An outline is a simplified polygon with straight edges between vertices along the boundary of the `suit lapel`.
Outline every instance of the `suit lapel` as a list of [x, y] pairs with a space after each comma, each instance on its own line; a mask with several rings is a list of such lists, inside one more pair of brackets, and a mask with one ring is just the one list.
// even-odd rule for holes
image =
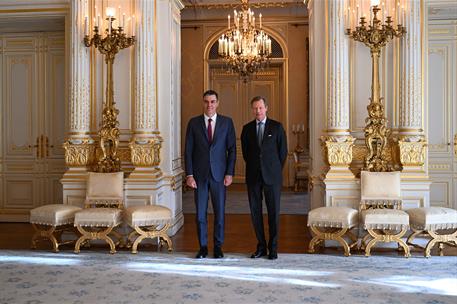
[[201, 115], [201, 117], [199, 121], [200, 127], [203, 133], [203, 135], [206, 139], [208, 142], [207, 128], [206, 130], [205, 121], [204, 115]]
[[213, 131], [213, 138], [212, 143], [214, 143], [218, 136], [218, 134], [222, 131], [218, 131], [221, 129], [223, 122], [223, 118], [222, 116], [218, 114], [217, 117], [215, 127]]

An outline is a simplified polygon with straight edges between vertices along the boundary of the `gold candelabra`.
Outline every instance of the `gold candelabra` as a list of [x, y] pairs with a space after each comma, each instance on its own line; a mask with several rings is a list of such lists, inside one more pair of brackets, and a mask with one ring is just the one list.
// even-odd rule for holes
[[304, 152], [304, 148], [300, 145], [300, 134], [304, 134], [305, 130], [304, 128], [304, 124], [296, 124], [298, 125], [293, 124], [292, 127], [292, 132], [295, 136], [296, 134], [296, 146], [294, 150], [297, 154], [303, 153]]
[[377, 5], [372, 7], [373, 16], [372, 20], [367, 24], [365, 17], [361, 17], [359, 25], [352, 31], [349, 27], [346, 31], [346, 34], [356, 41], [362, 42], [370, 48], [372, 63], [372, 80], [370, 104], [367, 107], [369, 117], [366, 118], [366, 125], [364, 129], [365, 135], [365, 143], [368, 149], [368, 153], [365, 157], [363, 170], [382, 172], [392, 170], [392, 164], [390, 164], [383, 153], [390, 135], [390, 130], [387, 126], [387, 119], [385, 116], [383, 101], [384, 98], [380, 97], [379, 60], [381, 50], [389, 41], [395, 37], [401, 38], [406, 32], [406, 28], [398, 22], [396, 29], [393, 25], [393, 21], [391, 16], [387, 16], [384, 25], [381, 20], [377, 18], [377, 14], [381, 10]]
[[119, 143], [120, 132], [118, 128], [119, 123], [117, 117], [120, 111], [115, 107], [113, 87], [113, 67], [115, 56], [120, 50], [131, 46], [135, 43], [134, 26], [132, 21], [132, 36], [128, 37], [124, 31], [125, 19], [125, 14], [117, 29], [113, 27], [113, 23], [116, 19], [112, 8], [107, 8], [107, 19], [108, 25], [103, 34], [99, 32], [99, 15], [93, 29], [94, 35], [90, 38], [88, 34], [87, 16], [85, 23], [85, 32], [84, 43], [86, 47], [94, 46], [99, 52], [105, 56], [105, 62], [107, 65], [107, 77], [106, 98], [103, 104], [102, 121], [102, 126], [98, 133], [100, 138], [100, 146], [102, 153], [96, 165], [95, 170], [99, 172], [118, 172], [122, 169], [120, 159], [117, 155], [117, 151]]

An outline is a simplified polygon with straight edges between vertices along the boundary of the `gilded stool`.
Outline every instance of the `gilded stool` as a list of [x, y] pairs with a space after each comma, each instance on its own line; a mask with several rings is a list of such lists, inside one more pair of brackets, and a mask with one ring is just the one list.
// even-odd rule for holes
[[137, 253], [137, 247], [145, 238], [158, 238], [161, 246], [165, 240], [168, 247], [168, 251], [172, 252], [172, 242], [167, 232], [171, 225], [172, 219], [172, 213], [170, 209], [166, 207], [158, 205], [148, 205], [144, 206], [132, 206], [125, 209], [124, 214], [124, 222], [134, 229], [128, 236], [129, 243], [136, 236], [132, 246], [132, 253]]
[[[92, 240], [103, 240], [108, 243], [112, 254], [116, 252], [115, 248], [118, 243], [123, 245], [123, 235], [113, 229], [122, 224], [122, 211], [124, 204], [123, 179], [123, 172], [107, 173], [101, 173], [89, 172], [88, 175], [86, 189], [86, 199], [84, 205], [84, 209], [76, 213], [75, 218], [74, 225], [81, 234], [80, 238], [76, 241], [74, 252], [79, 254], [81, 245]], [[111, 235], [118, 239], [115, 245]]]
[[[442, 250], [444, 243], [455, 247], [457, 244], [457, 210], [441, 207], [430, 207], [426, 208], [414, 208], [405, 211], [409, 214], [410, 222], [410, 226], [413, 232], [408, 238], [407, 241], [408, 245], [424, 249], [424, 257], [431, 257], [431, 249], [438, 243], [440, 246], [440, 255], [442, 255]], [[418, 236], [426, 236], [432, 238], [425, 247], [423, 247], [413, 243], [413, 240]], [[441, 233], [437, 233], [439, 229]]]
[[[308, 215], [308, 225], [314, 234], [314, 236], [310, 242], [309, 247], [309, 252], [313, 254], [315, 245], [321, 244], [326, 240], [333, 240], [338, 242], [344, 247], [345, 256], [350, 256], [350, 249], [357, 245], [357, 237], [350, 230], [358, 225], [358, 211], [352, 208], [344, 207], [320, 207], [310, 211]], [[351, 241], [351, 244], [348, 244], [344, 237], [348, 237]]]
[[64, 231], [69, 231], [74, 232], [73, 223], [74, 223], [75, 213], [82, 209], [79, 207], [62, 204], [49, 204], [30, 210], [30, 222], [35, 230], [35, 232], [32, 238], [31, 248], [35, 249], [38, 240], [50, 240], [53, 246], [53, 251], [58, 253], [60, 245], [71, 243], [76, 240], [73, 240], [62, 242], [61, 236]]

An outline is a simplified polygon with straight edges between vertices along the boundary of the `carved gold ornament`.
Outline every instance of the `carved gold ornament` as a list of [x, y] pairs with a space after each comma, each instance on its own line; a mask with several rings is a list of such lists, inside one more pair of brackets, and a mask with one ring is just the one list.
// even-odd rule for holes
[[331, 136], [322, 137], [322, 141], [325, 142], [324, 152], [326, 155], [327, 160], [330, 166], [349, 166], [352, 161], [352, 148], [354, 144], [355, 138], [348, 136], [339, 137]]
[[386, 171], [391, 171], [393, 166], [386, 158], [383, 152], [387, 145], [390, 132], [387, 126], [387, 121], [384, 112], [383, 98], [380, 97], [379, 60], [381, 49], [394, 37], [402, 37], [406, 32], [405, 27], [397, 19], [397, 28], [394, 28], [393, 21], [391, 16], [387, 16], [385, 24], [381, 24], [383, 21], [378, 19], [377, 14], [381, 9], [376, 5], [372, 7], [373, 17], [371, 21], [367, 24], [365, 16], [361, 17], [359, 25], [352, 31], [349, 27], [346, 31], [346, 34], [356, 41], [362, 42], [370, 48], [372, 63], [372, 82], [370, 103], [367, 108], [369, 116], [366, 120], [365, 133], [365, 143], [368, 149], [368, 153], [365, 158], [364, 163], [364, 170], [375, 171], [379, 172]]
[[161, 144], [163, 140], [161, 137], [156, 137], [152, 139], [142, 140], [135, 139], [130, 142], [129, 145], [131, 152], [131, 160], [132, 164], [136, 167], [155, 167], [159, 166], [160, 162], [160, 154]]
[[93, 140], [89, 139], [86, 139], [78, 141], [67, 141], [62, 145], [65, 150], [65, 161], [67, 166], [72, 167], [77, 167], [90, 166], [94, 162], [95, 150], [94, 144]]
[[400, 156], [400, 161], [403, 166], [420, 166], [424, 165], [426, 156], [426, 148], [427, 144], [426, 144], [425, 140], [421, 139], [420, 141], [410, 141], [403, 139], [399, 140]]

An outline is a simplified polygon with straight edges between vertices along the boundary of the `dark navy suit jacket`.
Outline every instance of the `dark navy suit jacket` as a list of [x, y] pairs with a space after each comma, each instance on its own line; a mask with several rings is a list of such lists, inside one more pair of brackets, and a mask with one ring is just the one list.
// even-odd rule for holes
[[244, 126], [241, 135], [241, 141], [243, 157], [246, 162], [246, 184], [254, 184], [262, 177], [265, 184], [269, 185], [282, 183], [282, 169], [287, 156], [287, 142], [284, 129], [280, 122], [267, 118], [264, 131], [263, 140], [260, 148], [257, 140], [257, 131], [256, 120], [251, 121]]
[[187, 126], [185, 145], [185, 161], [186, 175], [192, 175], [198, 181], [203, 181], [209, 178], [211, 174], [216, 182], [223, 181], [225, 175], [234, 175], [236, 156], [236, 135], [232, 119], [223, 115], [217, 114], [216, 124], [213, 134], [213, 140], [211, 144], [208, 142], [207, 130], [205, 126], [204, 115], [191, 118]]

